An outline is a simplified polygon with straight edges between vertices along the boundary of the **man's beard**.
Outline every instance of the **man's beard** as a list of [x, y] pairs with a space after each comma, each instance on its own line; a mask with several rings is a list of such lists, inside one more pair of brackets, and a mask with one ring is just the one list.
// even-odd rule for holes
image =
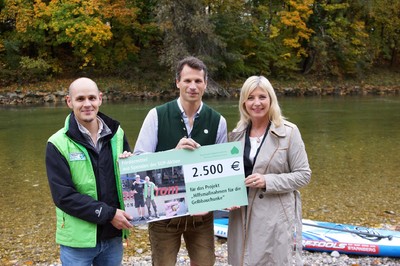
[[92, 118], [85, 118], [87, 119], [82, 119], [82, 121], [84, 121], [86, 123], [90, 123], [94, 121], [96, 119]]

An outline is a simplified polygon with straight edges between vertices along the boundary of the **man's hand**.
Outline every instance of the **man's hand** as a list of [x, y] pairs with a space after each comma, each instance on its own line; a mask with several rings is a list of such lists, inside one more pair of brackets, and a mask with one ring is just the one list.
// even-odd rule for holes
[[176, 149], [184, 149], [195, 150], [197, 148], [201, 146], [200, 144], [193, 140], [194, 139], [183, 137], [185, 138], [180, 139], [176, 147]]
[[119, 157], [120, 159], [127, 158], [134, 155], [133, 154], [133, 153], [126, 151], [123, 152], [123, 153], [119, 155]]
[[134, 226], [129, 222], [131, 221], [130, 220], [134, 219], [126, 212], [118, 208], [114, 217], [111, 222], [114, 227], [121, 230], [122, 229], [128, 229]]
[[209, 213], [210, 212], [199, 212], [201, 213], [197, 213], [190, 215], [193, 216], [203, 216]]

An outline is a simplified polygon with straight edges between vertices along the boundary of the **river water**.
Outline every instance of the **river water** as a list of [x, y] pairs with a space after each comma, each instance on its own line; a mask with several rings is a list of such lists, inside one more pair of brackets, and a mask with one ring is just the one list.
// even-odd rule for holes
[[[306, 148], [313, 173], [311, 183], [301, 190], [303, 202], [303, 218], [378, 227], [384, 225], [400, 225], [400, 174], [398, 153], [400, 146], [400, 96], [364, 96], [362, 97], [329, 97], [283, 98], [279, 100], [285, 117], [299, 126]], [[45, 171], [44, 156], [46, 142], [49, 136], [63, 126], [64, 120], [69, 111], [65, 106], [59, 105], [0, 107], [0, 204], [1, 208], [0, 223], [0, 265], [33, 265], [40, 262], [49, 263], [58, 259], [58, 248], [54, 241], [55, 223], [54, 206], [51, 199]], [[126, 103], [103, 103], [100, 110], [120, 121], [133, 148], [143, 119], [150, 108], [161, 103], [156, 101], [139, 101]], [[232, 130], [238, 118], [237, 99], [229, 100], [210, 100], [205, 101], [224, 115], [228, 122], [228, 129]], [[146, 239], [137, 242], [146, 245]]]

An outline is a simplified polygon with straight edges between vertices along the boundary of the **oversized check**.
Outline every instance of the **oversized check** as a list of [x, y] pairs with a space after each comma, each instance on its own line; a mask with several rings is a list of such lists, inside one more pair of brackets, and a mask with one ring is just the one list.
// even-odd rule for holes
[[[238, 142], [227, 143], [203, 146], [195, 150], [176, 149], [160, 152], [143, 154], [119, 160], [119, 166], [124, 196], [125, 208], [137, 221], [152, 221], [174, 217], [222, 209], [233, 206], [248, 205], [246, 189], [244, 182], [244, 173], [242, 143]], [[146, 203], [144, 208], [140, 206], [142, 201]]]

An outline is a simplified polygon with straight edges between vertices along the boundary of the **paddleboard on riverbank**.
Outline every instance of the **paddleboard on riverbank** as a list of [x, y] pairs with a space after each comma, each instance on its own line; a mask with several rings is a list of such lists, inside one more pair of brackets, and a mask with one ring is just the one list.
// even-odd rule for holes
[[[340, 253], [348, 254], [374, 256], [395, 257], [400, 257], [400, 232], [398, 231], [371, 228], [345, 224], [341, 224], [303, 219], [303, 231], [302, 235], [303, 239], [303, 249], [312, 251], [331, 252], [336, 250]], [[228, 219], [226, 212], [225, 216], [220, 214], [215, 214], [214, 225], [214, 235], [225, 238], [228, 238]]]

